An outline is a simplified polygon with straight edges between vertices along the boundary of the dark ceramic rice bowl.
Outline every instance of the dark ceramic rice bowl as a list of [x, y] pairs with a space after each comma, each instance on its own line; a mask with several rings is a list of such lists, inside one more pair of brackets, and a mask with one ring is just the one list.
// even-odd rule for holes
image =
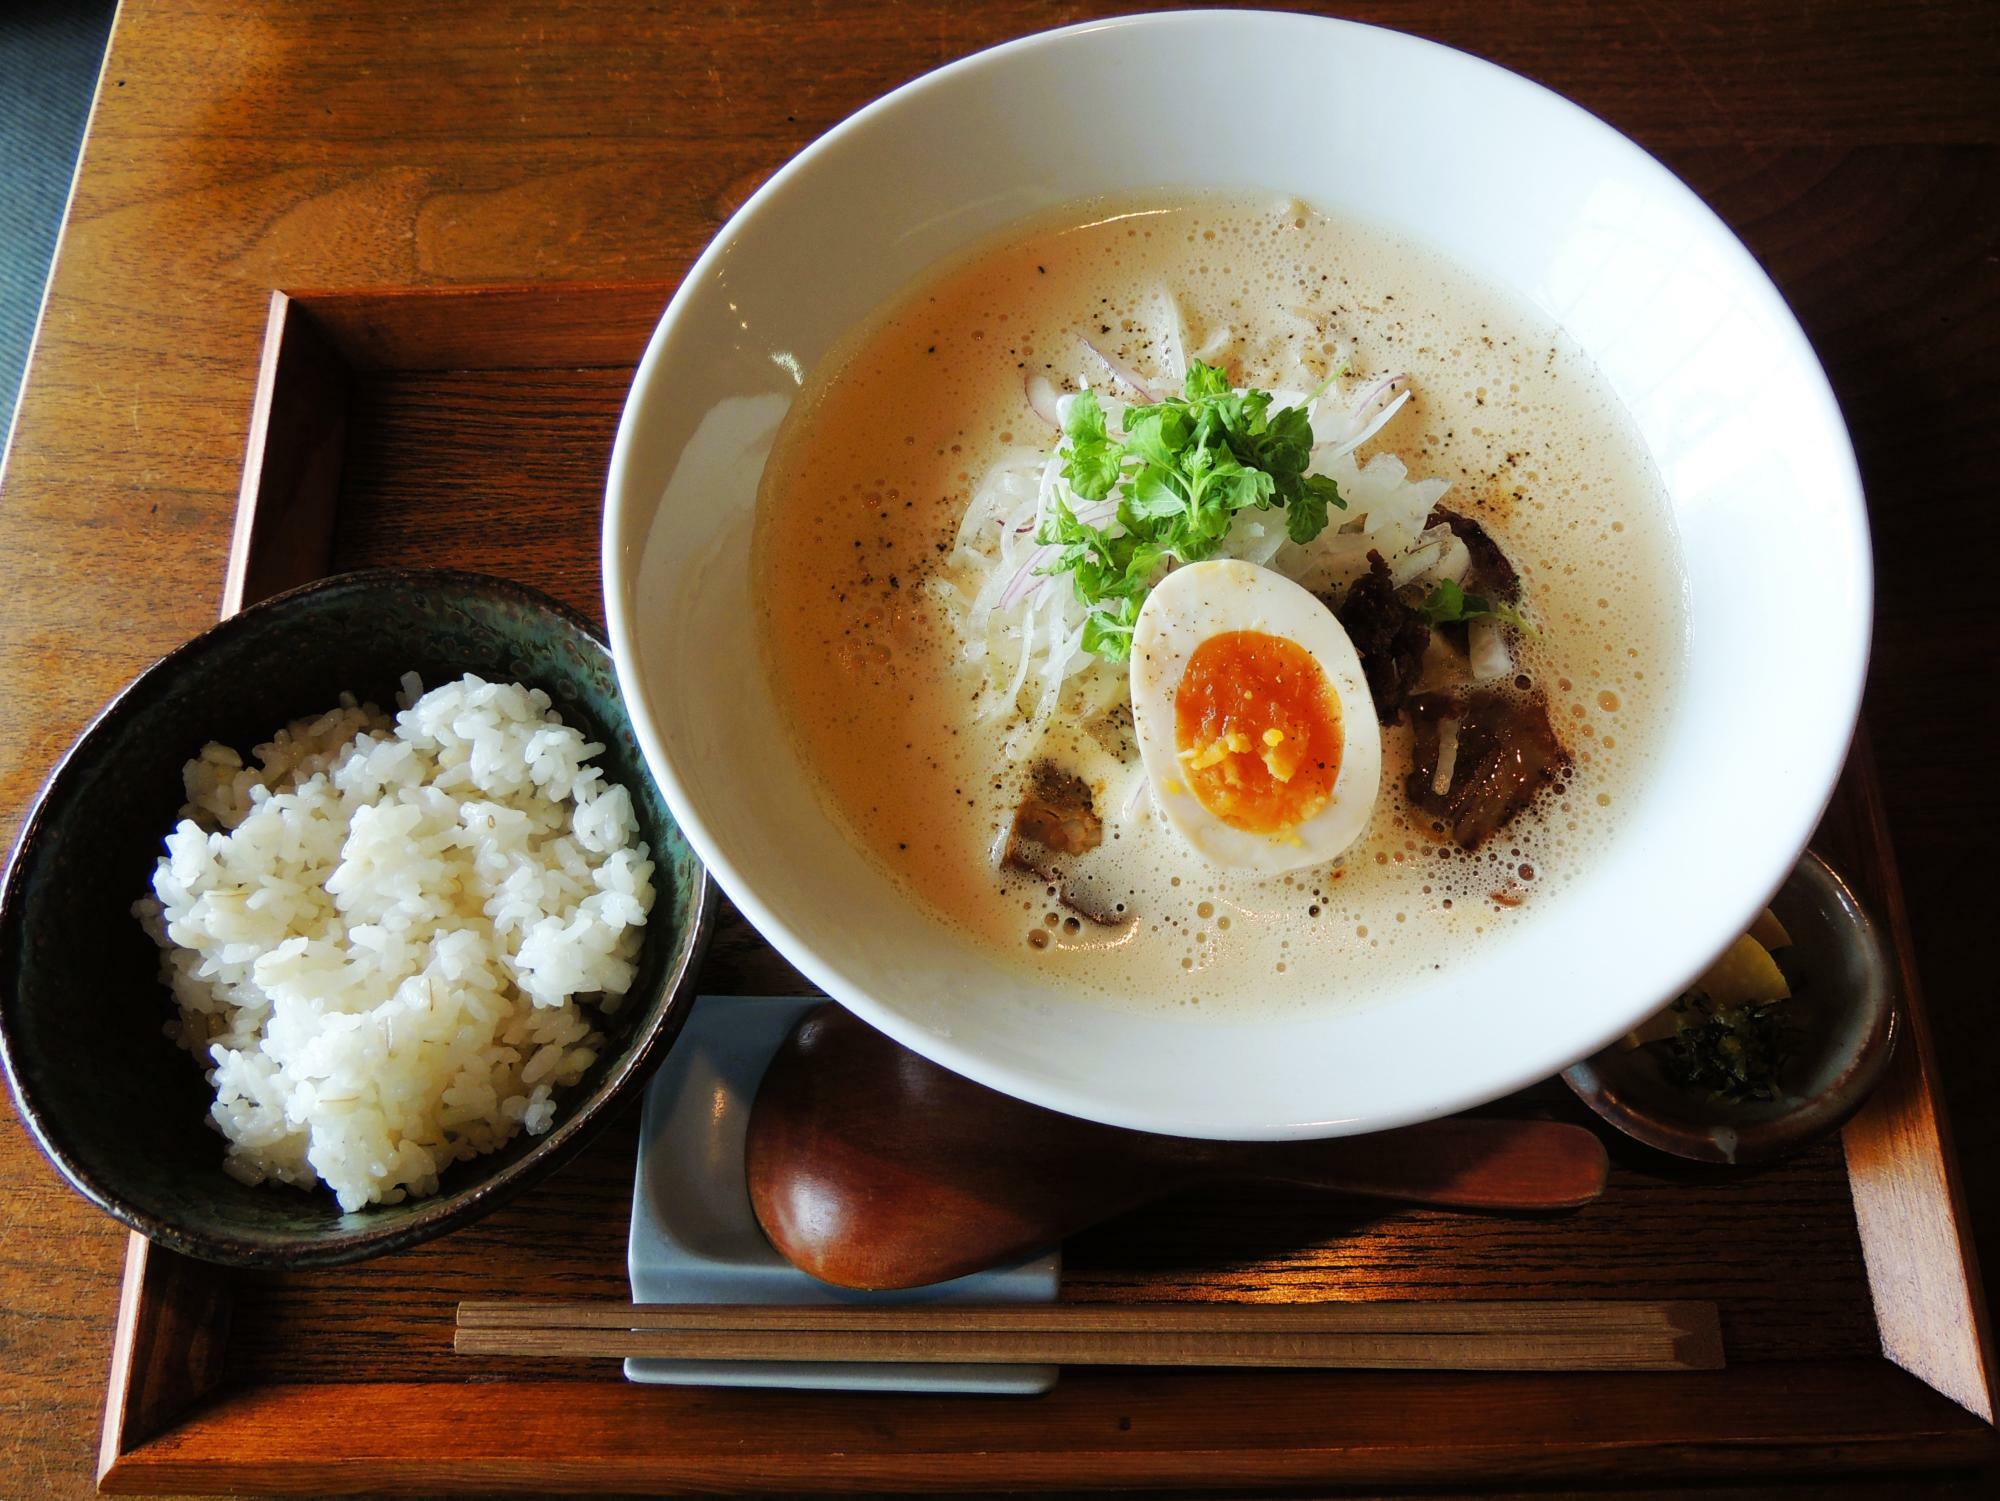
[[[568, 1161], [642, 1084], [680, 1028], [713, 919], [715, 891], [666, 810], [632, 737], [609, 654], [584, 618], [534, 589], [467, 573], [384, 570], [330, 577], [264, 601], [233, 616], [145, 670], [100, 714], [58, 764], [24, 822], [0, 886], [0, 1052], [19, 1113], [50, 1161], [89, 1200], [163, 1246], [212, 1261], [251, 1266], [325, 1266], [404, 1248], [481, 1216]], [[181, 765], [212, 739], [246, 751], [290, 720], [329, 709], [344, 690], [389, 708], [401, 675], [412, 670], [430, 687], [467, 673], [544, 688], [567, 723], [608, 747], [596, 764], [627, 789], [654, 863], [656, 895], [631, 992], [606, 1027], [607, 1047], [582, 1082], [558, 1094], [553, 1129], [446, 1169], [434, 1196], [343, 1214], [329, 1191], [240, 1184], [223, 1172], [224, 1140], [205, 1120], [212, 1096], [195, 1061], [162, 1033], [173, 1003], [157, 977], [158, 952], [131, 915], [182, 804]]]

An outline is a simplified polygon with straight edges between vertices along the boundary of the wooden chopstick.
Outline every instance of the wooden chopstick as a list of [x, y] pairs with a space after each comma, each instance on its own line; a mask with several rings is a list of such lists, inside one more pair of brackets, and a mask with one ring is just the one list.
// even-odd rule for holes
[[699, 1360], [1209, 1366], [1389, 1369], [1658, 1371], [1716, 1369], [1725, 1363], [1715, 1304], [1695, 1301], [1460, 1301], [1335, 1303], [1300, 1305], [1182, 1304], [929, 1305], [882, 1308], [483, 1302], [460, 1303], [454, 1348], [465, 1354]]

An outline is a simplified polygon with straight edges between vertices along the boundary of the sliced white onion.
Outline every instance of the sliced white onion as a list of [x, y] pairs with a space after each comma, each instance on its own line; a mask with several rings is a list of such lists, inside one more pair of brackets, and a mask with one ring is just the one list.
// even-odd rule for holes
[[1244, 544], [1237, 549], [1236, 555], [1260, 566], [1268, 565], [1288, 539], [1283, 527], [1274, 520], [1266, 522], [1238, 522], [1244, 533]]
[[[947, 607], [964, 612], [966, 663], [983, 679], [976, 710], [983, 719], [1003, 715], [1014, 721], [1006, 753], [1016, 760], [1039, 753], [1060, 704], [1063, 715], [1087, 718], [1124, 699], [1126, 674], [1081, 649], [1088, 612], [1066, 577], [1044, 573], [1062, 549], [1035, 539], [1061, 496], [1086, 525], [1116, 527], [1117, 498], [1081, 503], [1066, 484], [1060, 436], [998, 462], [966, 510], [939, 592]], [[1366, 553], [1381, 550], [1399, 584], [1469, 563], [1463, 544], [1423, 526], [1446, 481], [1411, 481], [1401, 460], [1385, 450], [1362, 464], [1351, 452], [1380, 432], [1410, 398], [1399, 374], [1376, 381], [1349, 412], [1335, 411], [1330, 426], [1341, 437], [1316, 446], [1310, 469], [1337, 479], [1349, 506], [1337, 525], [1306, 545], [1291, 543], [1273, 517], [1244, 517], [1220, 551], [1275, 567], [1310, 588], [1344, 585], [1367, 570]], [[1087, 337], [1076, 340], [1110, 375], [1095, 391], [1110, 433], [1120, 437], [1127, 408], [1159, 399], [1152, 385]], [[1193, 355], [1193, 332], [1172, 289], [1161, 288], [1156, 318], [1167, 325], [1154, 348], [1166, 377]], [[1058, 434], [1079, 394], [1059, 392], [1046, 374], [1023, 375], [1025, 403]], [[1274, 401], [1287, 405], [1307, 401], [1306, 388], [1318, 382], [1300, 371], [1299, 391], [1273, 390]], [[1226, 328], [1209, 333], [1201, 358], [1235, 336]], [[1144, 808], [1144, 786], [1114, 794], [1120, 802]]]
[[1060, 432], [1063, 424], [1057, 405], [1057, 393], [1052, 383], [1043, 374], [1035, 373], [1027, 378], [1024, 385], [1025, 395], [1028, 403], [1037, 416]]
[[[986, 475], [969, 504], [955, 539], [955, 549], [984, 555], [991, 562], [991, 536], [994, 526], [1004, 528], [1009, 519], [1034, 509], [1047, 459], [1026, 450], [1009, 450]], [[972, 561], [954, 557], [955, 563]]]
[[1189, 338], [1180, 305], [1171, 288], [1162, 285], [1158, 292], [1166, 310], [1163, 333], [1164, 361], [1168, 371], [1178, 371], [1184, 380], [1188, 365]]
[[1095, 356], [1118, 381], [1130, 389], [1147, 404], [1154, 404], [1160, 399], [1136, 373], [1086, 337], [1079, 335], [1078, 340], [1083, 347]]
[[1338, 458], [1353, 452], [1365, 444], [1391, 420], [1411, 398], [1413, 392], [1406, 388], [1377, 415], [1358, 431], [1333, 444], [1327, 452], [1327, 458]]
[[1446, 581], [1461, 583], [1471, 563], [1469, 547], [1453, 533], [1445, 542], [1440, 557], [1428, 576], [1428, 581], [1434, 585]]
[[1459, 720], [1447, 719], [1441, 722], [1439, 732], [1439, 755], [1431, 786], [1432, 794], [1442, 797], [1448, 793], [1455, 771], [1459, 745]]
[[1451, 534], [1448, 527], [1426, 528], [1419, 536], [1412, 547], [1393, 563], [1391, 571], [1391, 584], [1398, 589], [1425, 575], [1439, 563]]
[[1232, 326], [1224, 324], [1215, 328], [1194, 352], [1194, 357], [1215, 366], [1235, 343], [1235, 334]]
[[1293, 554], [1299, 560], [1279, 569], [1309, 591], [1318, 593], [1346, 585], [1368, 572], [1367, 554], [1379, 546], [1376, 538], [1359, 533], [1323, 533], [1313, 543]]
[[1017, 704], [1034, 656], [1034, 635], [1035, 623], [1032, 607], [1019, 627], [1021, 650], [1012, 679], [1006, 690], [996, 701], [996, 712], [1011, 712]]
[[1150, 782], [1142, 769], [1133, 779], [1133, 787], [1125, 802], [1121, 815], [1121, 820], [1128, 822], [1134, 818], [1140, 809], [1144, 798], [1150, 787]]
[[1468, 626], [1469, 666], [1473, 682], [1484, 682], [1512, 675], [1514, 665], [1500, 624], [1490, 618], [1471, 621]]
[[1400, 590], [1426, 575], [1437, 561], [1441, 548], [1435, 544], [1422, 544], [1401, 555], [1390, 568], [1390, 583], [1392, 588]]

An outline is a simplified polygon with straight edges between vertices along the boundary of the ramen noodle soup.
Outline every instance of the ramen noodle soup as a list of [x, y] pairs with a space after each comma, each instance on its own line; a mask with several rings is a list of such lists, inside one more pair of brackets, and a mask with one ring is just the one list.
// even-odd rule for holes
[[1590, 363], [1553, 324], [1417, 245], [1285, 201], [1188, 197], [1084, 207], [1011, 232], [933, 272], [825, 359], [788, 418], [763, 476], [754, 549], [762, 655], [800, 754], [846, 833], [943, 924], [1076, 993], [1119, 1005], [1282, 1008], [1378, 999], [1465, 945], [1495, 942], [1524, 912], [1588, 873], [1642, 782], [1672, 705], [1685, 645], [1680, 567], [1663, 488], [1625, 414]]

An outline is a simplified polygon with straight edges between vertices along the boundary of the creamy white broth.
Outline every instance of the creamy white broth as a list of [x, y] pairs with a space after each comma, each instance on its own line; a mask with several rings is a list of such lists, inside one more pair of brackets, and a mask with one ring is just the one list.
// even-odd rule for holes
[[[925, 907], [994, 952], [1116, 1004], [1269, 1007], [1360, 1000], [1506, 926], [1588, 869], [1644, 775], [1680, 677], [1683, 629], [1678, 553], [1660, 483], [1626, 417], [1585, 357], [1551, 324], [1408, 241], [1269, 200], [1183, 198], [1143, 205], [1089, 206], [1015, 231], [923, 280], [823, 364], [786, 424], [763, 477], [754, 559], [764, 659], [798, 745], [836, 819]], [[1239, 385], [1311, 387], [1345, 354], [1344, 390], [1407, 370], [1417, 395], [1364, 451], [1397, 453], [1415, 476], [1450, 480], [1444, 503], [1483, 522], [1520, 571], [1539, 635], [1518, 650], [1575, 762], [1566, 785], [1470, 856], [1450, 848], [1400, 796], [1411, 732], [1385, 728], [1383, 790], [1368, 832], [1335, 864], [1263, 881], [1205, 865], [1149, 808], [1098, 789], [1105, 844], [1090, 855], [1095, 885], [1118, 888], [1131, 921], [1112, 929], [1077, 920], [1034, 877], [995, 869], [991, 853], [1018, 800], [1025, 767], [1004, 749], [1021, 718], [975, 719], [980, 677], [963, 663], [956, 614], [933, 585], [975, 487], [1002, 451], [1058, 441], [1024, 395], [1024, 377], [1040, 371], [1062, 389], [1111, 384], [1080, 333], [1158, 385], [1173, 385], [1160, 336], [1160, 288], [1171, 288], [1196, 348], [1211, 340]], [[1094, 738], [1059, 726], [1046, 749], [1087, 776], [1105, 759]]]

